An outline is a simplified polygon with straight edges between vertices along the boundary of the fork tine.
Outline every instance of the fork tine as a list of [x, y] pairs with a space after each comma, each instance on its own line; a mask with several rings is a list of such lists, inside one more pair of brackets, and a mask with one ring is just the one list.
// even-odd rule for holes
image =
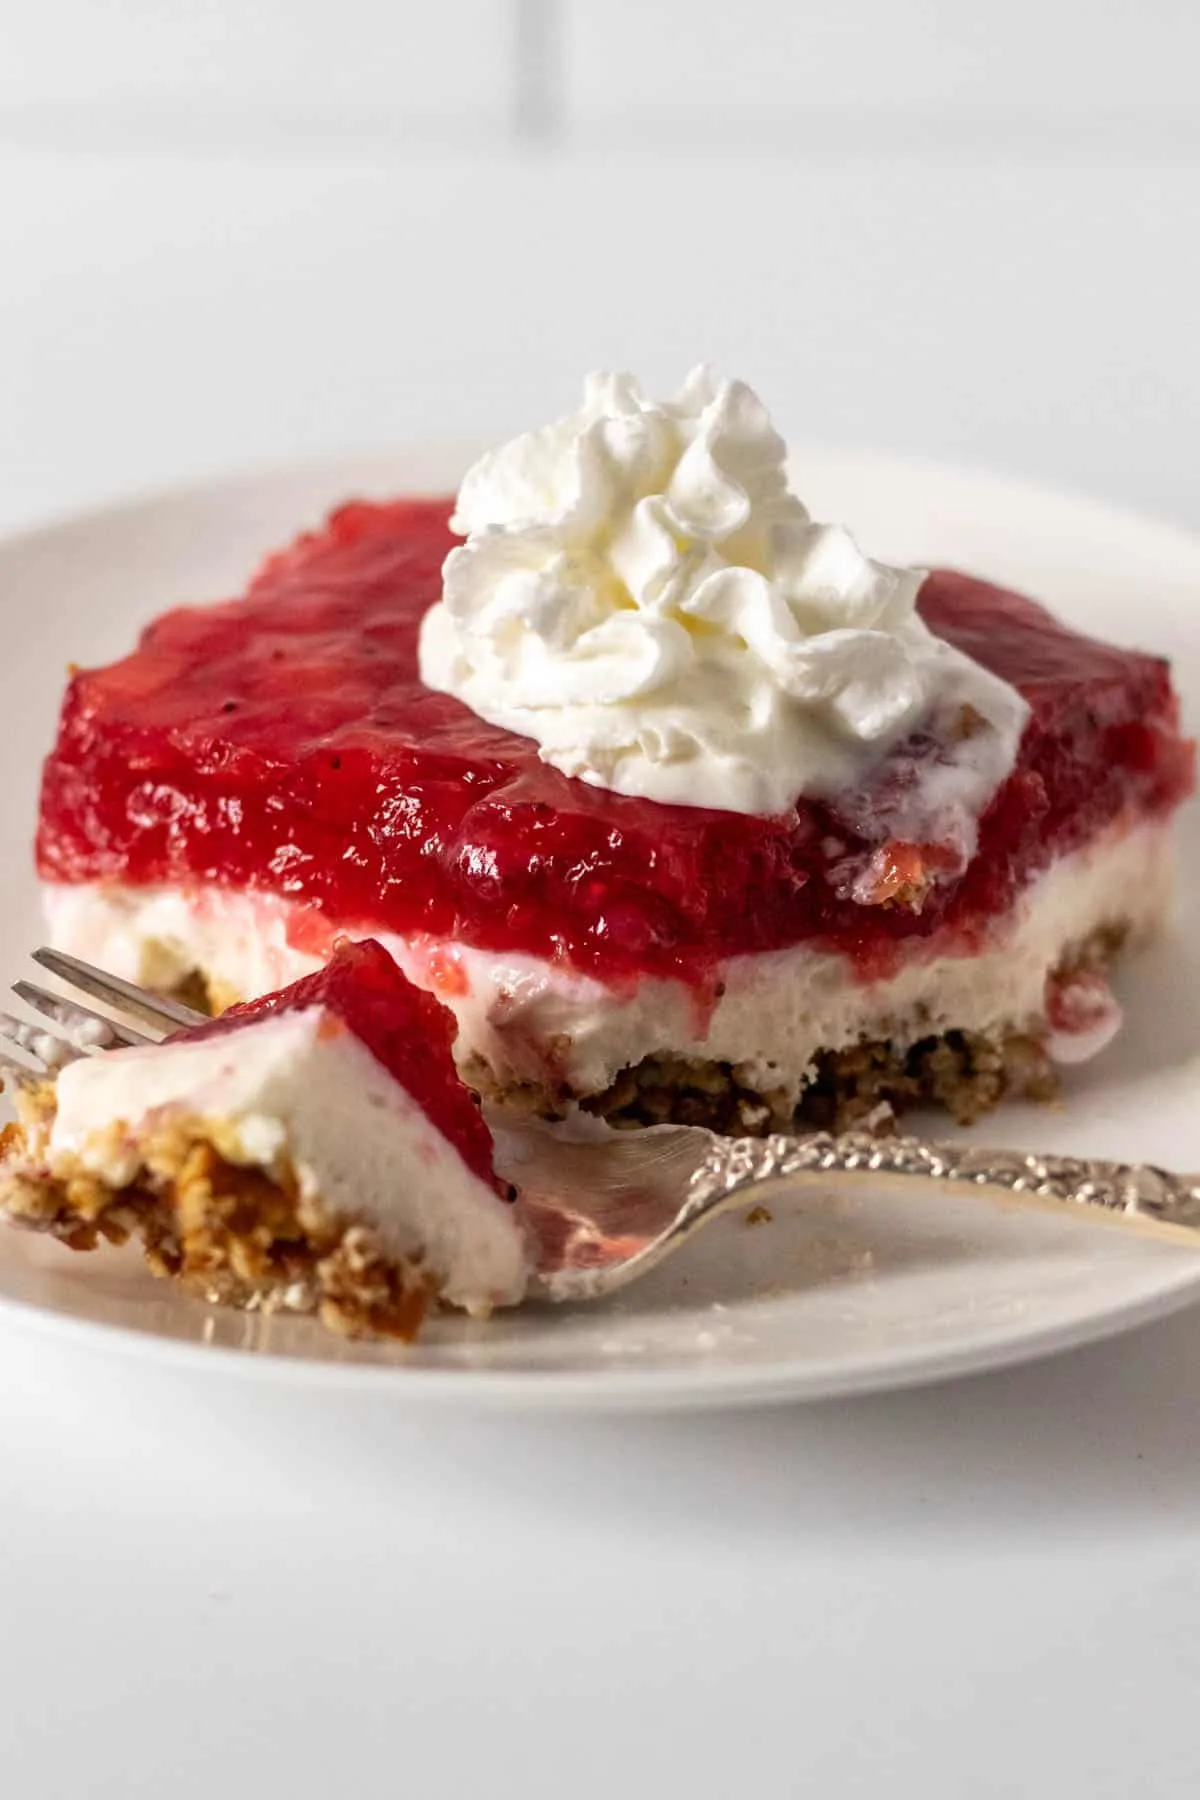
[[24, 1050], [48, 1070], [57, 1069], [85, 1055], [85, 1051], [35, 1022], [0, 1013], [0, 1036]]
[[44, 1068], [31, 1066], [0, 1050], [0, 1081], [5, 1085], [11, 1083], [22, 1088], [30, 1088], [40, 1085], [46, 1078], [47, 1073]]
[[139, 1020], [161, 1028], [179, 1028], [204, 1023], [206, 1016], [180, 1003], [152, 993], [66, 953], [43, 946], [33, 952], [33, 960], [71, 986]]
[[106, 1050], [118, 1046], [126, 1047], [143, 1046], [153, 1041], [144, 1034], [28, 981], [19, 980], [13, 984], [13, 992], [30, 1007], [62, 1027], [69, 1038], [80, 1049]]

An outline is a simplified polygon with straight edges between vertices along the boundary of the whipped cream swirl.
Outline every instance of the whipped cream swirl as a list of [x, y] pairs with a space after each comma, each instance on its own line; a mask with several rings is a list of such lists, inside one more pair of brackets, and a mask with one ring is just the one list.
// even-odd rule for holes
[[[829, 796], [855, 785], [940, 702], [973, 708], [977, 775], [989, 791], [1012, 763], [1025, 714], [1016, 693], [929, 633], [913, 609], [924, 573], [871, 561], [842, 527], [814, 522], [788, 486], [785, 445], [753, 390], [701, 367], [690, 373], [676, 402], [652, 402], [626, 373], [590, 376], [580, 411], [480, 458], [463, 481], [450, 527], [467, 539], [445, 562], [443, 596], [423, 621], [420, 652], [424, 684], [455, 695], [482, 718], [538, 741], [542, 759], [587, 783], [659, 801], [762, 815], [785, 813], [801, 795]], [[992, 731], [991, 755], [979, 740]]]

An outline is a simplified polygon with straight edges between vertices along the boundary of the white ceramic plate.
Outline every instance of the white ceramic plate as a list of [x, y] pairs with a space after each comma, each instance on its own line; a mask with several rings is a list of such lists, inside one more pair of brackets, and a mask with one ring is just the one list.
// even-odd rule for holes
[[[35, 1327], [154, 1360], [183, 1357], [253, 1378], [353, 1385], [388, 1383], [399, 1401], [616, 1409], [812, 1398], [898, 1386], [998, 1365], [1097, 1338], [1166, 1312], [1200, 1295], [1200, 1254], [1141, 1241], [1091, 1223], [930, 1196], [904, 1205], [831, 1199], [802, 1213], [775, 1204], [770, 1224], [725, 1220], [643, 1284], [605, 1304], [572, 1310], [531, 1308], [482, 1324], [439, 1318], [413, 1349], [340, 1343], [306, 1320], [266, 1320], [208, 1309], [151, 1279], [132, 1252], [79, 1257], [16, 1232], [0, 1234], [0, 1317], [7, 1328]], [[67, 660], [100, 661], [129, 646], [136, 626], [166, 605], [234, 592], [262, 553], [350, 493], [451, 487], [465, 459], [446, 449], [348, 460], [171, 493], [58, 524], [0, 545], [0, 595], [5, 631], [0, 700], [6, 747], [0, 819], [10, 859], [0, 918], [0, 968], [16, 977], [40, 931], [29, 860], [39, 754], [49, 744]], [[820, 516], [850, 520], [872, 552], [898, 559], [959, 564], [1033, 590], [1078, 626], [1171, 654], [1195, 719], [1200, 677], [1195, 611], [1200, 590], [1200, 542], [1164, 525], [1008, 480], [861, 455], [814, 452], [798, 458], [798, 488]], [[1072, 1077], [1061, 1109], [1013, 1109], [981, 1129], [997, 1141], [1200, 1166], [1200, 1126], [1192, 1122], [1200, 1076], [1200, 947], [1183, 931], [1126, 972], [1127, 1028], [1115, 1049]], [[1200, 832], [1193, 811], [1182, 822], [1185, 906], [1200, 873]]]

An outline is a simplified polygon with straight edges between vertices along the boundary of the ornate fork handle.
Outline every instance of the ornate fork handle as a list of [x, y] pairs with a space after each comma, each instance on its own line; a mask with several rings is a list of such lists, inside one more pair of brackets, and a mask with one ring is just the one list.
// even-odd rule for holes
[[840, 1188], [846, 1177], [858, 1176], [876, 1186], [882, 1177], [963, 1187], [1054, 1207], [1078, 1207], [1098, 1216], [1195, 1244], [1200, 1237], [1200, 1175], [1178, 1175], [1154, 1166], [925, 1141], [909, 1137], [880, 1138], [864, 1132], [835, 1135], [819, 1133], [799, 1138], [778, 1135], [761, 1139], [715, 1140], [690, 1181], [688, 1198], [677, 1223], [681, 1230], [729, 1204], [744, 1191], [778, 1179], [835, 1178]]
[[[709, 1137], [675, 1190], [683, 1199], [637, 1227], [628, 1217], [619, 1185], [613, 1187], [602, 1215], [584, 1216], [578, 1244], [552, 1257], [540, 1276], [539, 1293], [557, 1301], [591, 1300], [615, 1292], [662, 1262], [705, 1225], [779, 1183], [820, 1192], [857, 1186], [877, 1192], [888, 1185], [933, 1185], [951, 1195], [1009, 1198], [1015, 1206], [1073, 1210], [1196, 1249], [1200, 1247], [1200, 1175], [1177, 1175], [1153, 1166], [926, 1141], [908, 1137], [883, 1138], [862, 1131], [838, 1135], [774, 1136], [756, 1140]], [[674, 1179], [668, 1153], [665, 1176], [655, 1205], [670, 1203]], [[674, 1149], [704, 1135], [680, 1128]]]

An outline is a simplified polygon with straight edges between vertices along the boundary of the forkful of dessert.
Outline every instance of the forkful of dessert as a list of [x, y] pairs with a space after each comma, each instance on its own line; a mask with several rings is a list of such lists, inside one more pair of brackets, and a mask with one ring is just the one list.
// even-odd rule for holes
[[0, 1137], [0, 1216], [79, 1248], [138, 1238], [152, 1267], [215, 1302], [316, 1312], [334, 1329], [412, 1337], [435, 1300], [480, 1314], [527, 1299], [575, 1302], [603, 1299], [657, 1266], [719, 1215], [785, 1193], [793, 1206], [847, 1188], [944, 1194], [948, 1205], [988, 1198], [1019, 1206], [1067, 1209], [1086, 1219], [1200, 1245], [1200, 1175], [1176, 1175], [1152, 1166], [943, 1143], [866, 1129], [731, 1139], [699, 1127], [667, 1125], [619, 1131], [585, 1118], [551, 1124], [484, 1112], [453, 1069], [453, 1022], [436, 1000], [409, 984], [380, 946], [344, 944], [326, 970], [216, 1020], [52, 948], [33, 952], [59, 989], [19, 980], [13, 990], [30, 1015], [0, 1015], [0, 1075], [15, 1092], [19, 1117]]

